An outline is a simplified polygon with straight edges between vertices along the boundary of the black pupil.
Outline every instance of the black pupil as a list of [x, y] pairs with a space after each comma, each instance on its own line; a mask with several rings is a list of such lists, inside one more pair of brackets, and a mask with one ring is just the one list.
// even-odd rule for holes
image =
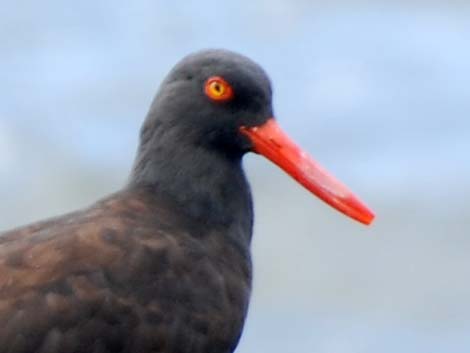
[[214, 88], [217, 93], [220, 93], [221, 92], [221, 88], [220, 84], [216, 83], [215, 82]]

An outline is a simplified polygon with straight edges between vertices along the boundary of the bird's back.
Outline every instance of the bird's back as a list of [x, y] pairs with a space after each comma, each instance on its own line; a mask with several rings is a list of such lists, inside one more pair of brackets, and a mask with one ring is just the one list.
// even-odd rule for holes
[[182, 222], [175, 210], [134, 190], [117, 193], [87, 209], [5, 233], [0, 236], [0, 352], [22, 353], [31, 352], [56, 353], [81, 352], [152, 352], [180, 353], [232, 352], [240, 335], [248, 303], [251, 278], [251, 266], [248, 249], [235, 242], [227, 240], [216, 228], [193, 222]]

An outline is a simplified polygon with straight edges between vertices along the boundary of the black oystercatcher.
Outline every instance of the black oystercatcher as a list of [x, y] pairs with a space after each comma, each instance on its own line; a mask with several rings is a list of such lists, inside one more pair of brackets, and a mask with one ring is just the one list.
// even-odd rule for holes
[[328, 204], [362, 223], [369, 224], [375, 216], [343, 186], [331, 177], [284, 135], [273, 118], [270, 81], [264, 71], [249, 59], [229, 51], [211, 50], [190, 55], [177, 64], [162, 84], [143, 125], [137, 157], [129, 182], [123, 189], [86, 209], [3, 233], [0, 239], [0, 352], [19, 353], [119, 352], [204, 353], [233, 353], [241, 334], [250, 295], [251, 279], [250, 243], [253, 219], [251, 195], [241, 164], [242, 156], [250, 150], [267, 157]]

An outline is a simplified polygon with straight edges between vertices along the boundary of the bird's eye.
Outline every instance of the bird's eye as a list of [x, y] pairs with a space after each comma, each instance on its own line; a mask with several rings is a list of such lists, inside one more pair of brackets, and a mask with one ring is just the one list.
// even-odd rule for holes
[[216, 76], [213, 77], [211, 77], [206, 81], [204, 89], [205, 94], [212, 100], [217, 101], [222, 101], [220, 102], [231, 100], [233, 97], [233, 89], [223, 78]]

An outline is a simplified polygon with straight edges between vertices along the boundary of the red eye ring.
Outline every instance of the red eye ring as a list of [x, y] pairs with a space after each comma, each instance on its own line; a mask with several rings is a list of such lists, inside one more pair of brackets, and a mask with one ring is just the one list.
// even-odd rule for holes
[[205, 94], [212, 100], [221, 102], [228, 101], [232, 99], [234, 95], [233, 90], [229, 83], [225, 81], [222, 77], [217, 76], [213, 76], [208, 79], [205, 84], [204, 89]]

